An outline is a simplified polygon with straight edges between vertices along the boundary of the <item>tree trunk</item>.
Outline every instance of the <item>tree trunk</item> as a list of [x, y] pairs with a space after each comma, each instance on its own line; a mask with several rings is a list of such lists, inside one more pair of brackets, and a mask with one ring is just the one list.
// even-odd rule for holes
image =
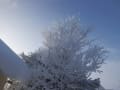
[[6, 82], [7, 78], [8, 77], [4, 76], [0, 71], [0, 90], [4, 90], [4, 86]]

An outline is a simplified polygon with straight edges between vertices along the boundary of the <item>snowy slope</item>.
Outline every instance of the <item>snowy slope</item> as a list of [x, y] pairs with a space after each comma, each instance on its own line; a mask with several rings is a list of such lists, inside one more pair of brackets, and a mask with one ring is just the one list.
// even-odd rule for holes
[[25, 80], [29, 79], [30, 75], [30, 72], [28, 68], [24, 62], [24, 61], [19, 58], [5, 43], [0, 39], [0, 70], [6, 75], [11, 78], [19, 80]]

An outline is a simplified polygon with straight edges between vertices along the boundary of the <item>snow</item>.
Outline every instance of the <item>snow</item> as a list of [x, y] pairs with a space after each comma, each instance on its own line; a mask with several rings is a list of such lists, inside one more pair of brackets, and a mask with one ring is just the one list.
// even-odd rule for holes
[[14, 79], [21, 80], [25, 80], [29, 79], [30, 75], [30, 71], [27, 66], [24, 62], [24, 61], [20, 59], [21, 58], [17, 56], [4, 42], [0, 39], [0, 70], [8, 77]]
[[[100, 86], [100, 82], [99, 78], [94, 80], [89, 76], [94, 72], [98, 72], [100, 67], [104, 62], [105, 52], [104, 48], [91, 42], [88, 37], [88, 31], [86, 30], [82, 30], [79, 23], [79, 19], [75, 19], [69, 20], [64, 22], [64, 23], [59, 25], [54, 28], [51, 29], [51, 31], [46, 32], [44, 38], [44, 43], [45, 48], [39, 48], [38, 51], [34, 52], [29, 55], [25, 55], [24, 53], [21, 55], [24, 60], [26, 60], [26, 62], [29, 66], [31, 68], [32, 74], [31, 80], [27, 81], [29, 82], [24, 84], [22, 83], [18, 83], [14, 82], [13, 86], [12, 84], [9, 90], [13, 90], [13, 88], [17, 90], [43, 90], [94, 90]], [[101, 90], [105, 90], [102, 88], [98, 89]]]

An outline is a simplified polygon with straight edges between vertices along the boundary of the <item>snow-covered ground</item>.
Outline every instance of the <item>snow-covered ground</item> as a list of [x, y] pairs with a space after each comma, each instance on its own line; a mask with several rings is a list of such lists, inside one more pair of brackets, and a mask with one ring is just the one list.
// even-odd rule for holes
[[25, 80], [29, 78], [30, 74], [30, 72], [27, 66], [24, 62], [24, 61], [20, 59], [21, 58], [17, 56], [5, 43], [1, 40], [0, 41], [0, 70], [7, 76], [14, 79], [21, 80]]

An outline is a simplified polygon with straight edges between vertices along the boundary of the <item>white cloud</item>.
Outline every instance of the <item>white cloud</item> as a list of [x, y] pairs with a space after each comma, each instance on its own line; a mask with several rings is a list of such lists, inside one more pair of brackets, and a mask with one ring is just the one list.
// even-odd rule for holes
[[96, 78], [99, 77], [101, 78], [101, 82], [103, 86], [107, 89], [111, 89], [118, 90], [120, 89], [120, 83], [119, 85], [120, 81], [120, 77], [119, 79], [120, 73], [120, 69], [119, 71], [120, 65], [120, 61], [116, 61], [118, 60], [114, 61], [110, 61], [106, 63], [108, 64], [102, 65], [104, 66], [100, 69], [104, 72], [101, 74], [94, 74], [92, 77]]
[[113, 88], [111, 87], [116, 88], [119, 86], [120, 80], [119, 75], [120, 77], [120, 70], [119, 69], [120, 65], [120, 61], [115, 61], [117, 62], [110, 62], [103, 67], [104, 72], [102, 76], [102, 80], [105, 81], [102, 83], [106, 85], [106, 87], [110, 87]]

